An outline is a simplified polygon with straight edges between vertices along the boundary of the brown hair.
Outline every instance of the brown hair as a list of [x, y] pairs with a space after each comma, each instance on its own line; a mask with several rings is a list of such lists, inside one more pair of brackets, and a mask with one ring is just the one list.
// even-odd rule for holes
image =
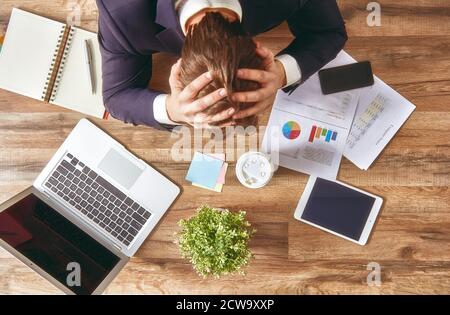
[[[219, 13], [211, 12], [206, 14], [200, 23], [190, 28], [186, 38], [182, 52], [181, 73], [180, 79], [183, 86], [186, 86], [202, 74], [208, 71], [212, 73], [213, 81], [201, 91], [198, 97], [201, 98], [221, 88], [225, 88], [228, 93], [228, 97], [222, 100], [205, 110], [206, 114], [213, 115], [232, 107], [237, 111], [254, 105], [250, 103], [241, 104], [232, 102], [230, 96], [234, 92], [257, 90], [260, 87], [258, 83], [251, 81], [236, 79], [236, 71], [241, 68], [262, 69], [262, 59], [256, 54], [256, 45], [252, 39], [244, 30], [240, 22], [231, 22]], [[244, 125], [248, 125], [255, 121], [254, 116], [249, 119], [237, 120], [235, 124]], [[226, 122], [224, 121], [217, 123], [220, 124]]]

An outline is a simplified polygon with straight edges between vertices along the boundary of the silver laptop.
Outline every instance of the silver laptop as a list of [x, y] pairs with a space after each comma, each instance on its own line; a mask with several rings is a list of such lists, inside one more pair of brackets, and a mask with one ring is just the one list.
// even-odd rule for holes
[[144, 162], [133, 155], [120, 144], [87, 120], [82, 118], [35, 181], [31, 187], [4, 203], [0, 207], [0, 244], [18, 258], [65, 292], [76, 294], [94, 294], [101, 293], [138, 249], [179, 194], [181, 190], [175, 184]]

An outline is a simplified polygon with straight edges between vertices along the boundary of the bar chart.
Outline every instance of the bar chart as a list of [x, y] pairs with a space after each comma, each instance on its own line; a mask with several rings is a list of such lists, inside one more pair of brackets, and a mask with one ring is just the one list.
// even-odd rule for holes
[[338, 136], [338, 132], [329, 129], [320, 127], [315, 125], [313, 125], [311, 129], [309, 140], [310, 143], [313, 143], [318, 140], [324, 141], [328, 143], [332, 141], [336, 141]]

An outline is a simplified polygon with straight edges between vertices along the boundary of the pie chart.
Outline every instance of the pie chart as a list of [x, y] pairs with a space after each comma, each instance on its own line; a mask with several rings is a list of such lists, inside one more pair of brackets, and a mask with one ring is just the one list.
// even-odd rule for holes
[[293, 121], [288, 121], [283, 125], [282, 132], [285, 138], [292, 140], [296, 139], [300, 136], [301, 130], [300, 126], [297, 122]]

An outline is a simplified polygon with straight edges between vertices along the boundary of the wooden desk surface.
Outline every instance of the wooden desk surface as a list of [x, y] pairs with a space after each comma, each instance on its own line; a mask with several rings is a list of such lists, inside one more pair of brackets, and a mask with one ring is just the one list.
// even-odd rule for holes
[[[106, 293], [186, 294], [300, 294], [323, 293], [351, 294], [450, 293], [450, 9], [450, 1], [444, 0], [382, 1], [382, 26], [371, 28], [366, 25], [366, 0], [346, 0], [339, 3], [346, 21], [350, 37], [346, 50], [359, 60], [371, 60], [375, 73], [416, 105], [417, 109], [369, 171], [361, 171], [344, 158], [338, 178], [383, 197], [385, 204], [368, 246], [361, 247], [293, 220], [293, 213], [308, 177], [286, 169], [280, 169], [268, 187], [255, 192], [244, 188], [235, 179], [233, 166], [228, 172], [223, 193], [219, 194], [192, 187], [184, 179], [189, 164], [171, 162], [170, 149], [175, 140], [167, 133], [146, 128], [129, 126], [117, 121], [94, 121], [136, 154], [166, 174], [183, 187], [184, 192], [137, 254], [108, 288]], [[82, 115], [0, 90], [0, 203], [30, 185]], [[227, 277], [217, 280], [199, 278], [186, 261], [180, 258], [177, 247], [173, 242], [178, 220], [191, 216], [196, 207], [205, 203], [234, 210], [246, 209], [248, 218], [258, 230], [251, 244], [255, 256], [245, 277]], [[0, 248], [0, 293], [59, 293], [56, 289], [5, 251]], [[70, 1], [2, 0], [0, 7], [0, 25], [5, 28], [12, 6], [18, 6], [65, 22]], [[285, 25], [259, 37], [264, 44], [277, 52], [289, 42], [290, 36]], [[157, 55], [153, 87], [167, 89], [166, 73], [175, 58]], [[78, 0], [82, 7], [81, 27], [96, 31], [96, 9], [94, 0]], [[378, 262], [382, 269], [382, 286], [370, 288], [366, 283], [369, 262]], [[262, 122], [268, 119], [265, 113]]]

